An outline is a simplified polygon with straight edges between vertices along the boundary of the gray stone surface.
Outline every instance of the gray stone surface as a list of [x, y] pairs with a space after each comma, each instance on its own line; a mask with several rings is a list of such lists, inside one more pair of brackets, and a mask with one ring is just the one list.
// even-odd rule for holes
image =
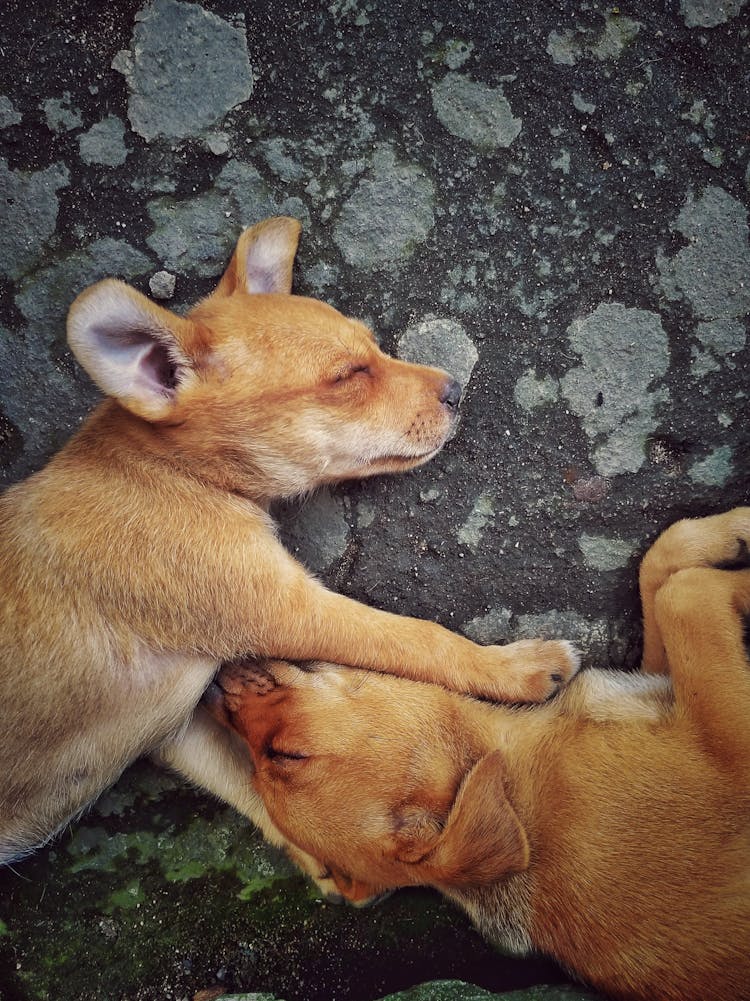
[[449, 980], [428, 982], [395, 994], [389, 995], [381, 1001], [585, 1001], [592, 996], [570, 987], [551, 987], [544, 985], [529, 990], [505, 992], [498, 994], [461, 981]]
[[219, 123], [230, 110], [250, 97], [253, 81], [244, 31], [197, 5], [176, 0], [155, 0], [138, 12], [130, 49], [119, 52], [112, 66], [124, 74], [129, 90], [128, 116], [134, 131], [148, 141], [158, 138], [179, 139], [195, 136]]
[[407, 329], [399, 338], [397, 350], [399, 357], [407, 361], [441, 368], [449, 373], [465, 388], [468, 384], [479, 356], [476, 347], [461, 324], [448, 318], [427, 318]]
[[597, 571], [608, 571], [620, 569], [628, 565], [633, 557], [636, 547], [633, 543], [623, 539], [612, 539], [604, 536], [592, 535], [584, 533], [577, 541], [587, 566]]
[[[586, 1001], [591, 995], [565, 987], [552, 987], [542, 986], [526, 991], [518, 991], [495, 993], [461, 981], [431, 981], [388, 996], [380, 1001]], [[223, 994], [215, 1001], [282, 1001], [271, 995], [262, 993]]]
[[582, 667], [605, 667], [611, 664], [622, 664], [629, 641], [621, 626], [616, 622], [603, 619], [591, 619], [570, 610], [518, 615], [515, 628], [511, 631], [509, 639], [516, 640], [540, 637], [549, 639], [565, 636], [574, 642], [582, 653]]
[[76, 130], [84, 123], [80, 111], [71, 105], [71, 94], [66, 91], [61, 98], [49, 98], [43, 102], [41, 106], [44, 113], [47, 126], [52, 132], [59, 133]]
[[152, 296], [156, 299], [164, 300], [172, 298], [174, 294], [176, 285], [176, 277], [169, 272], [162, 270], [155, 273], [149, 280], [149, 289]]
[[669, 299], [682, 298], [688, 302], [696, 316], [705, 319], [741, 317], [750, 312], [750, 246], [748, 242], [747, 211], [743, 205], [721, 188], [712, 185], [705, 188], [699, 197], [689, 197], [673, 227], [688, 243], [672, 257], [657, 255], [661, 287]]
[[539, 378], [534, 370], [530, 368], [517, 381], [514, 388], [514, 399], [519, 406], [528, 413], [539, 407], [555, 403], [559, 397], [559, 382], [549, 375]]
[[482, 153], [491, 154], [500, 149], [509, 147], [522, 129], [521, 119], [513, 117], [510, 105], [501, 88], [490, 88], [462, 74], [448, 73], [432, 90], [432, 101], [435, 112], [442, 125], [454, 136], [468, 141]]
[[[369, 323], [386, 351], [444, 365], [466, 384], [458, 432], [431, 463], [409, 474], [338, 487], [277, 511], [282, 536], [328, 585], [369, 604], [439, 621], [484, 643], [544, 634], [578, 641], [586, 663], [634, 666], [640, 658], [636, 563], [658, 532], [679, 517], [723, 510], [750, 497], [748, 411], [750, 284], [747, 54], [750, 9], [738, 0], [621, 6], [566, 0], [550, 4], [424, 0], [384, 6], [365, 0], [268, 4], [237, 0], [122, 0], [114, 5], [40, 0], [0, 3], [0, 156], [0, 481], [10, 483], [37, 470], [77, 427], [98, 396], [65, 347], [65, 312], [83, 286], [111, 274], [146, 292], [160, 269], [178, 278], [170, 307], [180, 311], [213, 288], [242, 226], [271, 213], [290, 213], [304, 223], [294, 287]], [[324, 904], [221, 805], [140, 764], [48, 849], [0, 874], [0, 992], [14, 1001], [180, 1001], [213, 984], [298, 1001], [372, 1000], [431, 977], [457, 978], [495, 992], [564, 977], [537, 959], [520, 964], [489, 949], [456, 911], [430, 894], [404, 893], [365, 913]], [[113, 156], [119, 163], [99, 162], [102, 123], [111, 121]]]
[[712, 28], [725, 23], [739, 14], [745, 6], [746, 0], [680, 0], [680, 10], [688, 27], [703, 27]]
[[347, 518], [347, 505], [342, 494], [323, 489], [295, 504], [289, 504], [281, 514], [285, 528], [286, 545], [308, 569], [315, 573], [323, 573], [344, 555], [350, 535], [350, 528]]
[[712, 372], [721, 370], [722, 366], [735, 367], [734, 357], [742, 352], [747, 340], [745, 325], [742, 321], [731, 319], [719, 319], [711, 321], [698, 323], [696, 327], [696, 338], [698, 343], [693, 347], [691, 373], [696, 378], [701, 378]]
[[697, 484], [721, 487], [731, 480], [734, 473], [733, 450], [730, 446], [724, 445], [713, 450], [703, 459], [693, 463], [689, 470], [689, 477]]
[[221, 172], [210, 190], [193, 198], [182, 199], [165, 196], [151, 201], [147, 207], [155, 228], [147, 239], [148, 244], [167, 267], [186, 274], [193, 270], [204, 276], [218, 276], [224, 268], [241, 228], [252, 221], [280, 211], [273, 200], [268, 187], [255, 166], [233, 160]]
[[392, 147], [382, 144], [374, 151], [370, 170], [343, 205], [335, 227], [334, 238], [347, 263], [366, 269], [397, 267], [404, 259], [410, 257], [434, 226], [434, 186], [421, 167], [411, 163], [398, 161]]
[[573, 65], [580, 59], [586, 56], [595, 58], [600, 61], [611, 60], [618, 60], [630, 43], [634, 40], [641, 28], [641, 22], [621, 15], [618, 9], [613, 9], [602, 15], [605, 23], [601, 26], [568, 28], [561, 31], [553, 30], [547, 38], [547, 51], [555, 63], [561, 65]]
[[124, 141], [125, 127], [122, 121], [118, 117], [111, 115], [94, 125], [86, 132], [79, 136], [79, 148], [81, 159], [88, 164], [97, 164], [113, 167], [121, 166], [125, 162], [128, 152]]
[[15, 279], [19, 279], [38, 258], [46, 242], [54, 233], [58, 215], [59, 203], [57, 192], [68, 184], [70, 172], [63, 163], [55, 163], [43, 170], [31, 173], [10, 170], [5, 160], [0, 159], [0, 197], [4, 205], [3, 224], [0, 228], [0, 274]]
[[87, 379], [72, 365], [64, 344], [64, 327], [67, 310], [73, 298], [88, 285], [104, 277], [133, 278], [149, 270], [149, 259], [125, 241], [103, 238], [26, 277], [19, 283], [15, 303], [24, 321], [0, 338], [0, 369], [4, 374], [0, 411], [17, 431], [22, 447], [19, 454], [15, 449], [0, 468], [0, 483], [14, 480], [31, 463], [38, 466], [77, 429], [84, 414], [99, 396]]
[[594, 448], [593, 460], [598, 472], [605, 476], [638, 471], [645, 460], [645, 442], [657, 427], [656, 406], [668, 402], [668, 392], [664, 387], [654, 388], [667, 371], [669, 363], [668, 342], [658, 314], [625, 307], [618, 303], [602, 303], [590, 315], [574, 322], [568, 330], [571, 349], [582, 358], [582, 364], [570, 370], [562, 379], [562, 393], [567, 398], [574, 413], [578, 415]]
[[21, 123], [22, 117], [8, 97], [4, 95], [0, 95], [0, 130]]
[[494, 608], [464, 624], [462, 631], [465, 635], [476, 642], [486, 645], [508, 642], [511, 632], [512, 611], [507, 608]]

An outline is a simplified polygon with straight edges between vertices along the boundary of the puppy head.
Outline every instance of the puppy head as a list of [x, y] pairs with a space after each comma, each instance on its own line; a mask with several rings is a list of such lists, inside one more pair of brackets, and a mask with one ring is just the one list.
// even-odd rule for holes
[[471, 702], [436, 687], [323, 664], [306, 671], [283, 662], [233, 666], [220, 674], [221, 697], [214, 699], [214, 714], [241, 735], [250, 748], [255, 768], [253, 782], [274, 822], [291, 843], [318, 860], [332, 876], [341, 894], [356, 903], [395, 887], [420, 884], [456, 888], [484, 885], [527, 867], [529, 852], [526, 836], [504, 790], [502, 755], [497, 750], [484, 755], [471, 733]]
[[68, 321], [68, 340], [79, 361], [102, 390], [145, 421], [159, 425], [160, 437], [171, 451], [191, 455], [205, 469], [220, 465], [230, 486], [241, 489], [243, 477], [271, 496], [293, 495], [325, 482], [409, 469], [429, 459], [441, 448], [456, 423], [460, 388], [441, 370], [399, 362], [380, 351], [367, 327], [318, 301], [290, 294], [293, 264], [300, 228], [296, 220], [274, 217], [245, 231], [215, 292], [182, 318], [155, 304], [119, 281], [100, 281], [80, 295], [71, 308]]

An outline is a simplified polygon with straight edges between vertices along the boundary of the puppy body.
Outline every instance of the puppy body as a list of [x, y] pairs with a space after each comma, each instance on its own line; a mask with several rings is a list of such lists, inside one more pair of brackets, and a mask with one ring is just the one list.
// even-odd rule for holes
[[223, 679], [226, 721], [249, 742], [256, 771], [254, 782], [287, 839], [323, 863], [343, 895], [356, 902], [395, 885], [433, 884], [466, 909], [486, 937], [517, 952], [541, 950], [608, 995], [632, 1001], [706, 1001], [710, 998], [750, 999], [750, 671], [743, 645], [742, 615], [750, 614], [750, 570], [716, 570], [745, 553], [750, 539], [750, 508], [709, 519], [679, 523], [661, 537], [644, 560], [641, 577], [645, 624], [643, 673], [586, 671], [552, 702], [531, 710], [492, 706], [427, 686], [322, 667], [311, 675], [284, 664], [270, 665], [271, 687], [262, 693], [249, 675]]
[[98, 408], [75, 438], [40, 472], [4, 493], [0, 510], [0, 862], [43, 841], [112, 781], [131, 760], [148, 750], [245, 812], [276, 837], [245, 778], [246, 750], [195, 705], [221, 662], [246, 654], [330, 659], [512, 698], [544, 699], [577, 669], [567, 644], [528, 643], [506, 648], [480, 648], [434, 624], [375, 611], [324, 590], [280, 545], [266, 510], [271, 499], [300, 493], [323, 483], [410, 469], [434, 456], [455, 424], [459, 387], [444, 372], [387, 358], [366, 328], [322, 303], [289, 294], [299, 223], [275, 218], [246, 231], [217, 290], [184, 318], [171, 313], [119, 282], [103, 281], [79, 295], [69, 314], [68, 338], [80, 362], [110, 398]]
[[503, 784], [530, 845], [530, 867], [490, 887], [440, 887], [467, 910], [485, 936], [509, 948], [546, 952], [578, 976], [618, 998], [702, 999], [723, 996], [749, 998], [750, 888], [749, 791], [698, 744], [692, 723], [680, 717], [668, 679], [653, 676], [634, 680], [629, 674], [588, 672], [559, 699], [554, 712], [543, 710], [544, 730], [520, 716], [521, 740], [516, 737], [517, 726], [500, 710], [486, 749], [503, 748]]

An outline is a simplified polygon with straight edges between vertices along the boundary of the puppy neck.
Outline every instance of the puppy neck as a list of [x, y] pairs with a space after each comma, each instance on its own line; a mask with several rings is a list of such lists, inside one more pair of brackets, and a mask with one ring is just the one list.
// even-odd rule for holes
[[289, 480], [285, 470], [265, 469], [251, 461], [246, 453], [233, 459], [231, 454], [213, 447], [211, 441], [201, 442], [200, 428], [190, 428], [179, 422], [149, 422], [130, 412], [109, 398], [101, 403], [85, 422], [81, 430], [61, 453], [71, 459], [78, 455], [84, 458], [94, 453], [111, 468], [121, 468], [131, 474], [138, 470], [169, 470], [169, 474], [221, 493], [243, 498], [267, 512], [272, 501], [282, 497], [304, 492], [310, 485], [306, 483], [299, 483], [299, 491], [289, 490]]

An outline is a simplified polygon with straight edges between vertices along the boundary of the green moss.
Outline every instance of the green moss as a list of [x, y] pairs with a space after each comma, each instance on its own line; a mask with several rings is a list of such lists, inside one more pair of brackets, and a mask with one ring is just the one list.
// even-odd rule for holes
[[216, 983], [239, 991], [250, 986], [291, 1001], [347, 1001], [381, 997], [405, 984], [418, 983], [436, 975], [472, 980], [485, 974], [495, 984], [506, 966], [512, 971], [517, 967], [481, 940], [466, 919], [436, 894], [426, 891], [401, 892], [376, 908], [363, 910], [331, 905], [244, 821], [230, 810], [186, 790], [154, 790], [148, 770], [142, 792], [135, 774], [108, 796], [104, 808], [62, 840], [0, 874], [0, 983], [14, 1001], [174, 1001]]
[[180, 883], [202, 878], [212, 873], [223, 872], [234, 874], [242, 886], [238, 891], [238, 898], [246, 902], [257, 892], [271, 886], [277, 879], [288, 879], [293, 870], [290, 864], [278, 853], [252, 835], [251, 825], [227, 809], [212, 820], [197, 817], [180, 833], [172, 826], [158, 834], [148, 831], [123, 832], [111, 835], [102, 827], [80, 828], [72, 836], [67, 846], [67, 853], [74, 859], [68, 870], [74, 874], [89, 870], [114, 873], [124, 866], [141, 866], [156, 862], [166, 882]]
[[138, 907], [145, 901], [145, 894], [138, 879], [130, 881], [127, 886], [119, 890], [113, 892], [110, 896], [108, 905], [105, 909], [107, 913], [111, 913], [115, 910], [119, 909], [130, 910]]

